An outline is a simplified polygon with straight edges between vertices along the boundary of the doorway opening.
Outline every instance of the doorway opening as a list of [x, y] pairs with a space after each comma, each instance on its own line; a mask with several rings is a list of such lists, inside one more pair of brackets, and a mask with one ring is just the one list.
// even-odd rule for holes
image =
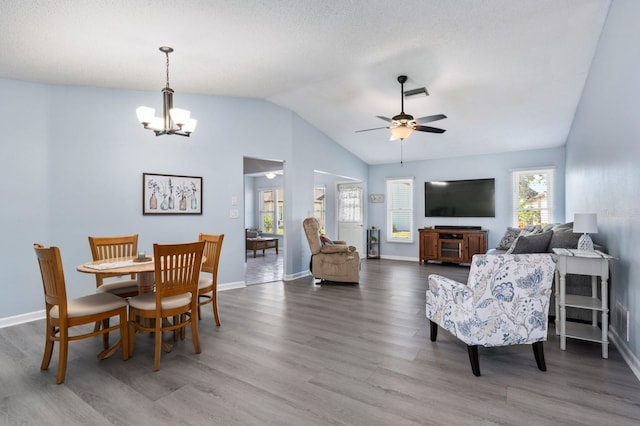
[[283, 280], [284, 276], [284, 268], [285, 250], [283, 237], [285, 232], [284, 221], [284, 161], [244, 157], [244, 202], [245, 210], [244, 214], [245, 236], [245, 285], [250, 285]]

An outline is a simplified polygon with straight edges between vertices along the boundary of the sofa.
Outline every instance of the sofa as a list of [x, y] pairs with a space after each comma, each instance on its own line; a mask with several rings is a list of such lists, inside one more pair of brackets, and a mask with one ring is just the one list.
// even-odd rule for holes
[[[495, 248], [487, 250], [487, 254], [518, 254], [541, 253], [551, 253], [553, 248], [559, 248], [576, 249], [581, 234], [573, 232], [573, 222], [566, 223], [553, 223], [542, 227], [538, 225], [529, 225], [524, 228], [507, 228], [502, 238]], [[591, 277], [582, 275], [567, 275], [566, 290], [568, 294], [591, 296]], [[591, 312], [583, 309], [567, 308], [567, 318], [583, 321], [591, 321]], [[549, 314], [555, 317], [555, 293], [552, 297], [551, 308]], [[595, 249], [605, 252], [604, 246], [594, 245]]]

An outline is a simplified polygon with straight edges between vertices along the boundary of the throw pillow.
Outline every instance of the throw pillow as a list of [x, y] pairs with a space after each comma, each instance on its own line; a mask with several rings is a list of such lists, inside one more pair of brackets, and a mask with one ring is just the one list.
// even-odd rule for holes
[[332, 240], [327, 237], [326, 235], [322, 234], [320, 236], [321, 242], [323, 246], [332, 245], [334, 244]]
[[509, 250], [512, 244], [519, 235], [522, 230], [521, 228], [508, 227], [504, 235], [496, 247], [496, 249], [501, 250]]
[[576, 249], [581, 234], [573, 232], [573, 223], [568, 223], [559, 225], [553, 228], [553, 235], [549, 244], [549, 250], [555, 248], [559, 248]]
[[553, 233], [552, 231], [548, 231], [527, 236], [518, 237], [512, 251], [510, 248], [510, 254], [546, 253], [548, 251], [548, 247], [552, 237]]
[[[517, 243], [519, 238], [537, 234], [539, 233], [540, 227], [538, 226], [533, 227], [535, 226], [530, 225], [523, 229], [521, 231], [517, 238], [513, 241], [511, 245], [507, 251], [506, 254], [512, 254], [513, 251]], [[528, 228], [529, 230], [526, 229]]]

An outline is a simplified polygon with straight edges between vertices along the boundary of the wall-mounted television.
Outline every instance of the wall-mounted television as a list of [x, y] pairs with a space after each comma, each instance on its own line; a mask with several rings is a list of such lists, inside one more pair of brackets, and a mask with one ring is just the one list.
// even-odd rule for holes
[[495, 179], [489, 178], [487, 179], [459, 180], [449, 181], [437, 181], [425, 182], [425, 217], [495, 217]]

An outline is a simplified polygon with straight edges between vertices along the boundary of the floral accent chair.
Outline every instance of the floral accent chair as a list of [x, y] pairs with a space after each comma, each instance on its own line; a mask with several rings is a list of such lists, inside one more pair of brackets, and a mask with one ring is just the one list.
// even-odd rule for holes
[[479, 377], [478, 345], [489, 347], [522, 344], [532, 344], [537, 366], [542, 371], [546, 371], [542, 342], [547, 339], [549, 305], [554, 274], [557, 258], [552, 254], [518, 254], [514, 255], [473, 255], [467, 286], [455, 281], [439, 275], [429, 275], [428, 280], [429, 287], [426, 293], [426, 315], [430, 322], [430, 337], [432, 342], [436, 341], [438, 325], [445, 329], [468, 345], [468, 351], [473, 374]]

